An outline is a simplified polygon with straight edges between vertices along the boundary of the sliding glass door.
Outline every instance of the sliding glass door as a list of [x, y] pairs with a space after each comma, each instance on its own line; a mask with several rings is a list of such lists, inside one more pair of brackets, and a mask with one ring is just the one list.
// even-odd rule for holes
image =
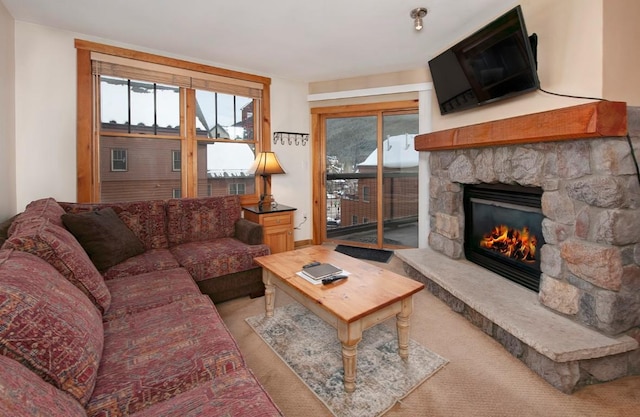
[[323, 152], [320, 158], [324, 162], [322, 183], [317, 187], [323, 206], [322, 240], [375, 248], [392, 247], [417, 247], [418, 215], [418, 153], [414, 148], [414, 138], [418, 130], [418, 118], [417, 109], [385, 109], [356, 112], [351, 114], [327, 114], [321, 117], [322, 146], [317, 147]]

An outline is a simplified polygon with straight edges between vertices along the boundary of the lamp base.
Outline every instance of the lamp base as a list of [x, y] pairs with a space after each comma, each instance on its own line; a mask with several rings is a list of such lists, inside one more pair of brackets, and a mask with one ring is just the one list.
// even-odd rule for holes
[[257, 205], [260, 212], [266, 209], [273, 208], [277, 207], [277, 202], [273, 199], [273, 195], [270, 194], [266, 195], [262, 195]]

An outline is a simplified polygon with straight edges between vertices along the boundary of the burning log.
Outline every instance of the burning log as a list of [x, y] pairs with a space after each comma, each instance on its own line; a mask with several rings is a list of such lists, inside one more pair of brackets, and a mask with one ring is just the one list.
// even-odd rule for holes
[[535, 235], [531, 235], [528, 228], [525, 227], [520, 230], [510, 228], [505, 225], [500, 225], [494, 227], [490, 232], [484, 235], [480, 242], [480, 247], [497, 252], [507, 257], [527, 262], [534, 262], [536, 258], [536, 251], [537, 239]]

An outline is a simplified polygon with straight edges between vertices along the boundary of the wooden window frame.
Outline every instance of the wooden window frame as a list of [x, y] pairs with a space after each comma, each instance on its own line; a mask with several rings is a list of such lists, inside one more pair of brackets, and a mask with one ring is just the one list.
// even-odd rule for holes
[[[171, 67], [178, 72], [197, 73], [206, 75], [199, 82], [203, 85], [216, 84], [225, 80], [232, 80], [249, 85], [257, 83], [262, 85], [262, 96], [259, 102], [261, 106], [258, 113], [260, 117], [256, 141], [256, 152], [271, 150], [270, 101], [271, 78], [206, 65], [88, 41], [76, 38], [75, 43], [77, 55], [77, 124], [76, 128], [77, 144], [77, 202], [100, 202], [99, 141], [96, 126], [101, 122], [93, 92], [98, 91], [92, 71], [92, 54], [101, 54], [144, 62], [151, 66]], [[182, 147], [183, 155], [183, 172], [182, 197], [195, 197], [197, 193], [196, 150], [194, 140], [186, 140]], [[261, 193], [270, 193], [270, 190], [262, 190], [262, 181], [256, 181], [255, 193], [241, 196], [241, 204], [256, 204]], [[186, 117], [195, 116], [195, 109], [186, 106]], [[195, 93], [194, 86], [187, 90], [187, 96]], [[186, 124], [181, 120], [181, 130]], [[190, 132], [184, 132], [183, 138]], [[191, 137], [195, 137], [194, 131]]]

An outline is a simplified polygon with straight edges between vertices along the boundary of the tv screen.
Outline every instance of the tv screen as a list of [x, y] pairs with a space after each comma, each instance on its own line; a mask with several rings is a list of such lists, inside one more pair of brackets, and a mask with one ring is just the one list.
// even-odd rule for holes
[[527, 33], [521, 9], [517, 6], [449, 49], [429, 61], [429, 66], [441, 114], [446, 114], [478, 106], [537, 89], [539, 87], [534, 50], [537, 40], [535, 33], [530, 39]]

